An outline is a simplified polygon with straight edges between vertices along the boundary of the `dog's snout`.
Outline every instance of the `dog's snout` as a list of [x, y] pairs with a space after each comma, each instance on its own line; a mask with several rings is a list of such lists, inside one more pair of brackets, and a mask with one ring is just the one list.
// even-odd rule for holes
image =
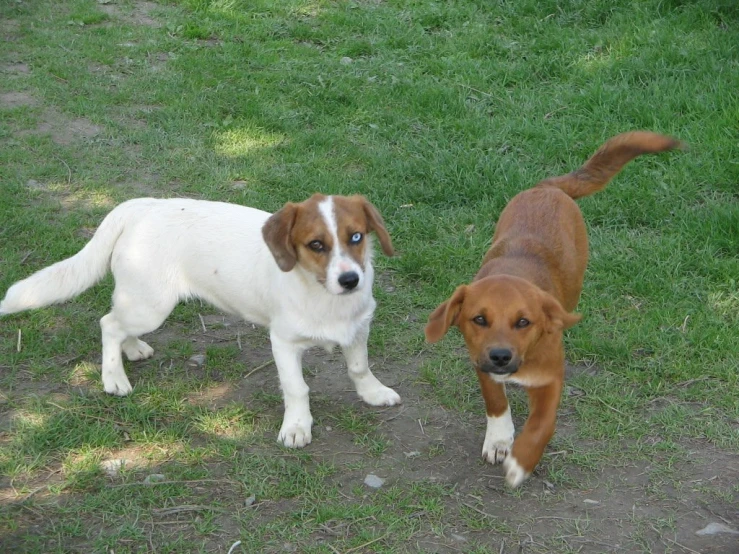
[[501, 368], [507, 365], [511, 362], [513, 355], [510, 349], [502, 348], [497, 348], [489, 351], [488, 355], [492, 363], [496, 366]]
[[339, 283], [344, 289], [348, 290], [352, 290], [358, 285], [359, 281], [359, 276], [357, 272], [353, 271], [349, 271], [341, 274], [338, 278]]

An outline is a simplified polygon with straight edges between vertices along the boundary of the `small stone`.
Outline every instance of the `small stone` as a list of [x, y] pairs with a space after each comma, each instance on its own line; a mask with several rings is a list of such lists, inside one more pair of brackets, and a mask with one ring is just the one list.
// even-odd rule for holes
[[467, 538], [463, 536], [458, 534], [452, 533], [451, 536], [452, 539], [459, 542], [466, 542], [467, 540]]
[[203, 354], [197, 354], [190, 357], [187, 362], [188, 366], [194, 368], [201, 368], [205, 363], [207, 357]]
[[125, 459], [113, 459], [101, 462], [101, 467], [106, 474], [111, 477], [115, 477], [119, 475], [120, 471], [125, 465]]
[[325, 430], [329, 432], [332, 431], [332, 427], [331, 426], [327, 426], [326, 425]]
[[373, 474], [368, 474], [364, 480], [364, 484], [372, 488], [378, 489], [384, 484], [385, 480]]
[[379, 125], [372, 123], [368, 124], [368, 125], [371, 129], [375, 130], [379, 129]]
[[149, 474], [144, 480], [144, 484], [150, 485], [155, 483], [162, 482], [166, 480], [166, 476], [163, 474]]
[[255, 495], [251, 495], [244, 501], [244, 505], [247, 507], [250, 507], [254, 505], [256, 501], [256, 497]]
[[340, 58], [340, 63], [344, 65], [348, 65], [352, 63], [353, 61], [354, 60], [350, 57], [345, 57], [347, 56]]
[[414, 458], [419, 456], [422, 454], [418, 451], [410, 451], [412, 452], [407, 452], [403, 454], [408, 458]]
[[696, 531], [696, 535], [702, 536], [719, 534], [723, 533], [732, 534], [739, 534], [739, 531], [736, 530], [724, 524], [715, 522], [710, 522], [707, 526], [700, 530]]
[[288, 552], [297, 552], [297, 546], [291, 543], [284, 543], [283, 546], [283, 551]]
[[588, 504], [596, 505], [600, 504], [600, 501], [595, 500], [591, 499], [585, 499], [584, 498], [583, 503]]
[[42, 190], [46, 187], [41, 183], [33, 179], [29, 179], [26, 184], [26, 187], [32, 190]]

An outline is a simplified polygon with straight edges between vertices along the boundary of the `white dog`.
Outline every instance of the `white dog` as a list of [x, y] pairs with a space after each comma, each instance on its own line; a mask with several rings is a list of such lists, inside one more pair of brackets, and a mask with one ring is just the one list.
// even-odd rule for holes
[[255, 209], [232, 204], [184, 199], [133, 199], [118, 206], [105, 218], [89, 243], [77, 255], [48, 267], [11, 286], [0, 306], [0, 316], [69, 300], [97, 283], [111, 269], [115, 279], [112, 310], [100, 320], [102, 335], [102, 382], [107, 393], [123, 396], [133, 391], [123, 367], [121, 352], [130, 360], [145, 359], [153, 355], [153, 349], [138, 337], [158, 329], [180, 300], [197, 297], [248, 321], [268, 327], [285, 405], [285, 415], [278, 439], [287, 447], [302, 447], [311, 442], [312, 417], [309, 406], [308, 387], [302, 376], [302, 353], [311, 346], [340, 346], [346, 359], [349, 375], [360, 397], [372, 406], [397, 405], [401, 397], [374, 377], [368, 366], [367, 341], [375, 304], [372, 294], [373, 275], [371, 242], [366, 235], [374, 230], [386, 255], [394, 254], [390, 238], [376, 208], [361, 196], [344, 197], [315, 195], [301, 204], [288, 203], [274, 215]]

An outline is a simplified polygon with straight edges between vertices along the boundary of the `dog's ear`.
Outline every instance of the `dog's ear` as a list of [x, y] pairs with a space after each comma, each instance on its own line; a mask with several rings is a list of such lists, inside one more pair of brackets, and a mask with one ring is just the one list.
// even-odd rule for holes
[[295, 222], [298, 211], [298, 205], [293, 203], [287, 203], [284, 207], [274, 214], [267, 220], [262, 228], [262, 235], [274, 258], [277, 264], [282, 271], [287, 272], [293, 269], [297, 262], [297, 253], [291, 237], [291, 232]]
[[544, 327], [547, 333], [552, 333], [570, 328], [580, 321], [582, 315], [567, 312], [554, 297], [547, 293], [542, 292], [542, 307], [545, 317], [545, 322]]
[[440, 305], [430, 314], [428, 322], [425, 328], [425, 333], [426, 341], [430, 343], [434, 343], [441, 339], [447, 332], [452, 325], [456, 325], [457, 321], [465, 296], [467, 286], [461, 285], [455, 291], [451, 297]]
[[377, 209], [367, 200], [362, 196], [363, 208], [368, 224], [368, 230], [376, 233], [384, 253], [388, 256], [394, 256], [394, 249], [389, 235], [386, 229], [382, 217]]

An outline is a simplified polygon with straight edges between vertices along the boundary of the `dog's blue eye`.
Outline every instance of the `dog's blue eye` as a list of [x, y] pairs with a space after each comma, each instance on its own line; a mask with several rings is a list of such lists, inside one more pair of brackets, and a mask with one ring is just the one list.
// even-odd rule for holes
[[310, 249], [316, 252], [322, 252], [326, 249], [325, 248], [324, 244], [320, 241], [318, 240], [314, 240], [309, 243], [308, 246]]
[[521, 318], [516, 322], [515, 326], [517, 329], [521, 329], [526, 327], [530, 325], [530, 321], [525, 318]]
[[363, 237], [362, 233], [357, 232], [352, 235], [350, 239], [350, 243], [353, 244], [357, 244], [361, 242]]
[[473, 321], [474, 323], [480, 326], [487, 326], [487, 322], [484, 316], [479, 315], [475, 317], [474, 316]]

